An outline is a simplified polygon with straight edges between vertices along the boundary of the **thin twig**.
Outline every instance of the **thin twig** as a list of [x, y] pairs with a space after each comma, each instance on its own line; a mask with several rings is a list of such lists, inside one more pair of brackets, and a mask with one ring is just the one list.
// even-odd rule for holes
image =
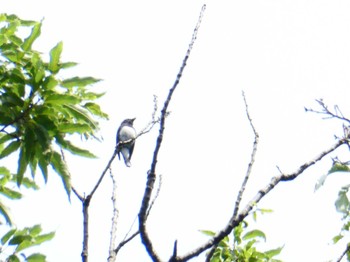
[[[235, 206], [233, 214], [233, 217], [236, 218], [238, 213], [240, 204], [248, 181], [254, 164], [259, 140], [259, 136], [253, 124], [253, 122], [248, 109], [248, 103], [247, 103], [244, 91], [242, 91], [242, 96], [244, 101], [247, 118], [254, 134], [254, 139], [250, 162], [249, 162], [246, 174], [243, 181], [236, 199]], [[206, 260], [206, 262], [210, 261], [212, 256], [213, 256], [218, 244], [213, 246], [207, 255]]]
[[315, 101], [321, 106], [321, 111], [308, 108], [305, 108], [305, 111], [324, 115], [328, 116], [323, 118], [325, 119], [329, 119], [334, 118], [339, 119], [348, 123], [350, 123], [350, 119], [349, 119], [345, 117], [344, 116], [337, 105], [333, 107], [335, 112], [333, 112], [327, 108], [329, 107], [324, 103], [322, 99], [319, 99]]
[[[114, 255], [116, 258], [116, 256], [122, 247], [136, 237], [140, 232], [138, 229], [136, 232], [134, 232], [129, 238], [128, 236], [130, 233], [136, 221], [136, 217], [129, 230], [126, 234], [124, 238], [118, 245], [115, 249], [114, 251]], [[148, 210], [147, 215], [148, 216], [155, 202], [159, 195], [161, 189], [162, 183], [162, 177], [163, 176], [159, 175], [159, 179], [158, 188], [156, 193], [152, 201]]]
[[147, 213], [149, 209], [150, 202], [151, 196], [153, 189], [156, 176], [156, 168], [158, 156], [159, 151], [162, 143], [165, 125], [165, 119], [167, 114], [167, 110], [174, 92], [179, 83], [188, 59], [196, 39], [197, 35], [206, 6], [203, 5], [195, 28], [192, 37], [191, 41], [188, 48], [184, 59], [175, 81], [172, 87], [169, 91], [168, 96], [161, 111], [160, 127], [153, 156], [152, 164], [148, 174], [145, 191], [142, 202], [139, 214], [139, 228], [142, 241], [149, 255], [153, 261], [161, 261], [158, 255], [155, 251], [152, 243], [148, 235], [146, 228]]
[[118, 244], [117, 248], [114, 250], [115, 254], [116, 255], [117, 255], [121, 248], [126, 244], [136, 237], [139, 233], [139, 230], [138, 230], [135, 232], [129, 237], [124, 240]]
[[111, 167], [110, 170], [110, 175], [112, 182], [113, 190], [112, 188], [112, 193], [113, 213], [112, 218], [111, 235], [110, 240], [109, 253], [108, 262], [114, 262], [116, 259], [116, 253], [114, 252], [115, 246], [116, 235], [117, 229], [117, 222], [119, 214], [119, 211], [118, 211], [116, 199], [117, 199], [117, 184], [112, 172]]
[[154, 197], [149, 206], [148, 210], [146, 214], [146, 217], [147, 219], [153, 206], [155, 202], [159, 195], [161, 189], [162, 183], [162, 175], [159, 175], [159, 177], [158, 188]]
[[242, 94], [245, 105], [247, 117], [255, 137], [252, 150], [250, 162], [249, 162], [248, 166], [244, 180], [242, 184], [236, 200], [235, 205], [233, 216], [234, 217], [236, 218], [239, 210], [239, 206], [248, 181], [251, 173], [252, 172], [252, 168], [255, 161], [256, 151], [257, 153], [257, 148], [259, 140], [259, 136], [254, 126], [251, 118], [249, 113], [248, 106], [244, 92], [242, 92]]

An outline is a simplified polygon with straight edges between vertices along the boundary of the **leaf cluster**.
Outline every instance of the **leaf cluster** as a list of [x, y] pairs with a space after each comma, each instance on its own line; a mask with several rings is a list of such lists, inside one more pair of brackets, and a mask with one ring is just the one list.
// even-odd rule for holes
[[[282, 251], [283, 247], [278, 248], [265, 251], [258, 251], [257, 245], [261, 240], [266, 241], [266, 236], [264, 232], [258, 229], [248, 230], [248, 224], [246, 221], [242, 221], [238, 226], [234, 228], [233, 232], [233, 236], [232, 243], [230, 242], [230, 238], [227, 236], [219, 243], [214, 252], [209, 262], [231, 262], [235, 261], [246, 262], [280, 262], [280, 260], [274, 258]], [[209, 236], [214, 236], [215, 232], [204, 230], [201, 232]], [[261, 213], [272, 212], [269, 210], [260, 210]], [[256, 212], [254, 212], [254, 219], [256, 219]]]
[[86, 157], [94, 157], [93, 153], [74, 145], [69, 139], [74, 134], [87, 138], [94, 137], [98, 129], [98, 118], [107, 118], [107, 116], [94, 101], [104, 94], [89, 91], [89, 86], [101, 80], [91, 77], [75, 77], [63, 79], [58, 75], [62, 70], [75, 66], [73, 62], [64, 63], [60, 60], [63, 47], [62, 41], [50, 50], [50, 61], [44, 61], [39, 51], [33, 50], [33, 45], [40, 35], [42, 26], [41, 22], [21, 20], [15, 15], [0, 14], [0, 160], [16, 152], [18, 156], [18, 167], [16, 177], [18, 186], [23, 183], [25, 173], [29, 168], [33, 178], [38, 168], [46, 181], [48, 177], [48, 168], [52, 167], [61, 177], [68, 196], [71, 190], [70, 177], [59, 149], [67, 150], [74, 154]]
[[[51, 240], [54, 236], [54, 232], [46, 233], [42, 233], [42, 229], [40, 225], [36, 225], [31, 227], [27, 227], [23, 229], [18, 229], [14, 228], [8, 231], [1, 239], [1, 245], [2, 245], [0, 254], [9, 254], [5, 260], [11, 262], [18, 262], [22, 261], [31, 262], [42, 262], [46, 261], [45, 255], [39, 253], [27, 254], [23, 253], [23, 251], [31, 247], [39, 245], [47, 241]], [[8, 250], [11, 249], [11, 252]]]
[[[345, 185], [340, 188], [335, 204], [336, 211], [342, 215], [343, 224], [341, 230], [337, 235], [333, 237], [333, 243], [335, 244], [344, 238], [349, 236], [350, 228], [350, 202], [348, 194], [349, 193], [350, 185]], [[350, 171], [349, 162], [343, 162], [336, 158], [335, 158], [332, 165], [327, 174], [321, 176], [315, 186], [315, 190], [318, 190], [322, 186], [323, 186], [325, 182], [329, 175], [341, 172], [349, 173]], [[346, 253], [348, 262], [350, 260], [350, 249], [348, 248]], [[348, 247], [350, 244], [348, 242]]]
[[[62, 71], [77, 65], [73, 62], [61, 62], [61, 56], [64, 43], [60, 42], [49, 51], [49, 61], [44, 60], [41, 53], [33, 48], [41, 33], [42, 22], [23, 20], [15, 15], [0, 14], [0, 212], [6, 223], [12, 226], [12, 219], [4, 199], [15, 200], [23, 198], [19, 186], [34, 189], [39, 189], [34, 180], [36, 172], [41, 173], [46, 183], [49, 171], [52, 168], [61, 178], [68, 196], [70, 196], [71, 188], [70, 175], [62, 154], [63, 150], [68, 151], [75, 155], [93, 158], [94, 154], [73, 144], [70, 140], [76, 136], [86, 139], [95, 138], [99, 128], [97, 120], [109, 118], [95, 101], [104, 94], [90, 91], [90, 86], [101, 80], [91, 77], [80, 77], [76, 76], [68, 78], [62, 77]], [[0, 260], [6, 255], [5, 261], [20, 261], [37, 262], [46, 261], [45, 255], [38, 253], [28, 255], [26, 249], [52, 239], [54, 232], [43, 234], [40, 224], [20, 230], [12, 227], [1, 239]], [[3, 160], [9, 157], [18, 160], [17, 169], [14, 173], [9, 170], [8, 163]], [[28, 178], [27, 173], [32, 174]]]

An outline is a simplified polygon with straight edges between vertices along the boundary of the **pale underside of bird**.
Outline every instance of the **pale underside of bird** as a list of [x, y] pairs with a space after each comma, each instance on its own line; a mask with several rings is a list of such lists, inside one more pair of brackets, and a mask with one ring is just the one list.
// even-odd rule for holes
[[135, 130], [132, 125], [134, 120], [135, 119], [128, 119], [123, 121], [119, 129], [118, 128], [117, 139], [117, 143], [119, 143], [118, 148], [118, 156], [120, 160], [120, 153], [122, 154], [126, 166], [130, 168], [131, 164], [130, 160], [133, 152], [136, 136], [137, 135]]

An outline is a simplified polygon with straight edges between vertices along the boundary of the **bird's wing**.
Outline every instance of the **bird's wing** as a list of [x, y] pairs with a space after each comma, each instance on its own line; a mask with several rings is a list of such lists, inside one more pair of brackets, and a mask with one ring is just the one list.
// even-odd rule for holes
[[135, 144], [134, 142], [134, 140], [130, 146], [129, 151], [129, 159], [131, 159]]
[[120, 125], [120, 126], [117, 131], [116, 141], [117, 143], [118, 144], [120, 140], [120, 132], [123, 127], [123, 125]]

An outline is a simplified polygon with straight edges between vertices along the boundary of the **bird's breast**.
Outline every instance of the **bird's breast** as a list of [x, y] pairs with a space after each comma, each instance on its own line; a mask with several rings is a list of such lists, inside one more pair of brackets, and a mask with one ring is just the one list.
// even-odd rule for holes
[[136, 137], [136, 132], [134, 128], [133, 127], [125, 126], [120, 130], [119, 136], [119, 140], [122, 141], [126, 141], [131, 139], [135, 139]]

